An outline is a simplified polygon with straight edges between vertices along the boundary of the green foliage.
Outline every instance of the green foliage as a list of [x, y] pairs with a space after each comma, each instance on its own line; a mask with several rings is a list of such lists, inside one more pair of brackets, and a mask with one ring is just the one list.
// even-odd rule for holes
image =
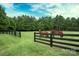
[[39, 17], [38, 24], [39, 29], [44, 30], [49, 30], [53, 28], [53, 21], [51, 17], [41, 17], [40, 19]]
[[57, 15], [54, 19], [54, 26], [56, 26], [56, 29], [59, 30], [64, 30], [64, 26], [65, 24], [64, 25], [65, 19], [63, 16], [59, 15]]
[[38, 19], [35, 18], [35, 17], [24, 15], [16, 17], [11, 18], [11, 17], [6, 16], [6, 14], [4, 8], [3, 9], [0, 5], [0, 30], [7, 30], [8, 28], [12, 28], [14, 30], [23, 30], [32, 31], [41, 29], [42, 30], [50, 30], [54, 29], [61, 30], [74, 31], [79, 31], [79, 18], [76, 19], [75, 17], [70, 17], [72, 18], [68, 17], [65, 19], [63, 16], [59, 15], [58, 15], [55, 17], [45, 16], [47, 17], [41, 17]]
[[6, 19], [6, 14], [3, 8], [0, 6], [0, 30], [6, 30], [6, 29], [8, 25], [8, 21]]

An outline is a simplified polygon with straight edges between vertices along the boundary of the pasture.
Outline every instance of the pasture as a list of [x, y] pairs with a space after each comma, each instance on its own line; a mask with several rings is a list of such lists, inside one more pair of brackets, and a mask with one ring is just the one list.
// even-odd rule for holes
[[[7, 34], [0, 34], [0, 56], [78, 56], [79, 54], [79, 52], [72, 51], [59, 48], [54, 47], [50, 47], [50, 46], [35, 42], [34, 41], [34, 32], [22, 32], [21, 36], [22, 34], [21, 38], [16, 36], [17, 37]], [[79, 32], [63, 32], [66, 33], [72, 33], [70, 34], [75, 33], [73, 34], [77, 33], [76, 34], [78, 33], [79, 35]], [[71, 37], [74, 38], [76, 37]]]

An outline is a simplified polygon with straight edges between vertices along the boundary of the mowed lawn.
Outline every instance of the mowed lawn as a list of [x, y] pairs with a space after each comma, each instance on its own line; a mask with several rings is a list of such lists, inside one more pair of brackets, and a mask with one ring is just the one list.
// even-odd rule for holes
[[22, 32], [22, 37], [20, 38], [21, 37], [16, 37], [12, 35], [4, 34], [0, 34], [0, 56], [75, 56], [79, 55], [79, 53], [76, 52], [63, 49], [53, 47], [52, 49], [50, 46], [35, 42], [34, 41], [34, 37], [33, 33], [35, 32]]

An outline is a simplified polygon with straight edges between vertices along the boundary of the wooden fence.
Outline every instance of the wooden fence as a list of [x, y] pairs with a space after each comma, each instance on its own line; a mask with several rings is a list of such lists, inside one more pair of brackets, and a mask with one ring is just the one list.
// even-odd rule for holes
[[0, 30], [0, 34], [7, 34], [16, 36], [21, 37], [21, 31], [18, 31], [14, 30], [16, 31], [10, 30]]
[[[45, 33], [42, 37], [40, 33], [34, 32], [34, 42], [37, 42], [42, 43], [48, 45], [50, 45], [50, 47], [57, 47], [71, 50], [78, 51], [79, 53], [79, 34], [64, 34], [64, 37], [62, 39], [59, 35], [55, 35], [48, 33], [50, 34], [46, 34], [47, 35], [49, 36], [47, 37], [46, 38]], [[75, 38], [74, 39], [74, 37], [75, 37]]]

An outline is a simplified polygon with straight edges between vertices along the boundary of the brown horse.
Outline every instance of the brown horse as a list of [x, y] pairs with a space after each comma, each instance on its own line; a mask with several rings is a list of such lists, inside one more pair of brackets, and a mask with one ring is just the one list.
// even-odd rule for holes
[[60, 37], [63, 37], [64, 33], [61, 31], [56, 30], [52, 30], [51, 33], [54, 35], [60, 35]]
[[40, 31], [40, 35], [46, 37], [48, 37], [48, 32], [46, 31]]
[[41, 36], [49, 37], [48, 36], [50, 35], [48, 34], [56, 35], [60, 35], [58, 36], [63, 37], [64, 33], [62, 31], [56, 30], [51, 30], [50, 33], [46, 31], [40, 31], [42, 30], [39, 31]]

